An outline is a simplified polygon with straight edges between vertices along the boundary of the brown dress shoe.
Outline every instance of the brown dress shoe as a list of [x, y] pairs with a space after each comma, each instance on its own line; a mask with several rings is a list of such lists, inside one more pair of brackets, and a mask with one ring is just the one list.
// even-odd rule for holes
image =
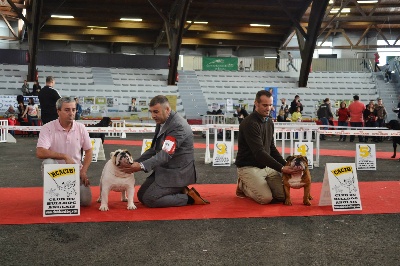
[[198, 192], [192, 187], [188, 192], [187, 195], [191, 197], [194, 201], [194, 205], [201, 205], [210, 204], [210, 202], [202, 198]]

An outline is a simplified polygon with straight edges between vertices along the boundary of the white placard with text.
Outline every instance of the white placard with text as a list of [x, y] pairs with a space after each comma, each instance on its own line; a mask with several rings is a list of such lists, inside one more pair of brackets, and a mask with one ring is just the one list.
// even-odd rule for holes
[[309, 169], [313, 169], [313, 142], [295, 142], [295, 146], [294, 153], [295, 155], [299, 155], [306, 156], [308, 160], [308, 165]]
[[150, 149], [152, 143], [152, 139], [143, 139], [141, 154], [142, 154], [149, 149]]
[[325, 167], [325, 172], [320, 197], [319, 206], [323, 206], [332, 205], [333, 211], [339, 211], [362, 210], [361, 200], [360, 195], [356, 168], [354, 163], [327, 163]]
[[43, 217], [64, 216], [75, 216], [80, 215], [80, 171], [79, 173], [80, 166], [77, 164], [45, 164], [43, 169], [44, 173], [43, 206]]
[[[92, 157], [92, 162], [97, 162], [99, 154], [99, 152], [102, 148], [104, 154], [104, 149], [103, 147], [101, 138], [90, 138], [93, 152]], [[83, 152], [82, 158], [82, 162], [84, 160], [85, 156], [85, 152]], [[105, 158], [104, 159], [105, 161]]]
[[232, 154], [231, 146], [231, 142], [216, 142], [214, 147], [213, 160], [213, 166], [230, 166], [231, 164], [231, 152]]
[[375, 144], [356, 144], [356, 162], [357, 170], [376, 170], [376, 153]]

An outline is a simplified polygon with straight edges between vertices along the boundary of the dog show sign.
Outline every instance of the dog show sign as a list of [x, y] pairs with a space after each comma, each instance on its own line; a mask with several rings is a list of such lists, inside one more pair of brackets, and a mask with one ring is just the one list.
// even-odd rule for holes
[[332, 205], [333, 211], [339, 211], [362, 210], [361, 200], [359, 190], [356, 168], [354, 163], [326, 163], [325, 172], [320, 197], [319, 206], [325, 206]]
[[308, 167], [309, 169], [313, 169], [313, 142], [295, 142], [295, 146], [294, 155], [301, 155], [307, 157], [308, 163]]
[[80, 215], [80, 166], [77, 164], [44, 164], [43, 168], [44, 176], [44, 187], [43, 191], [44, 195], [43, 200], [43, 217], [64, 216], [75, 216]]
[[[101, 138], [90, 138], [93, 152], [92, 157], [92, 162], [96, 162], [99, 160], [106, 160], [105, 156], [104, 149]], [[82, 157], [82, 161], [83, 161], [85, 157], [85, 153], [83, 153]]]
[[231, 164], [231, 152], [232, 154], [231, 146], [231, 142], [216, 142], [214, 147], [213, 160], [213, 166], [230, 166]]
[[375, 144], [356, 144], [356, 162], [357, 170], [376, 170], [376, 153]]
[[150, 149], [152, 143], [152, 139], [143, 139], [141, 154], [142, 154], [149, 149]]

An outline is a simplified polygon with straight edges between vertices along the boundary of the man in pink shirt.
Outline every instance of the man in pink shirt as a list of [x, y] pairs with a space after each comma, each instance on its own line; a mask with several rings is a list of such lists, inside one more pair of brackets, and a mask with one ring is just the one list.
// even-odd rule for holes
[[[348, 110], [350, 114], [350, 123], [351, 127], [354, 127], [354, 129], [363, 127], [363, 112], [366, 108], [365, 104], [359, 101], [359, 97], [358, 95], [354, 95], [353, 97], [354, 101], [349, 105]], [[352, 135], [350, 137], [350, 142], [353, 142], [355, 137], [356, 136]], [[359, 141], [359, 142], [363, 142], [363, 137], [359, 135], [358, 137]]]
[[[88, 168], [92, 160], [92, 147], [88, 132], [83, 124], [74, 121], [76, 110], [76, 103], [74, 99], [69, 97], [63, 97], [56, 101], [56, 106], [58, 115], [58, 119], [52, 121], [45, 124], [41, 129], [38, 141], [36, 154], [39, 159], [45, 159], [42, 164], [42, 173], [44, 164], [55, 164], [59, 163], [64, 164], [80, 164], [81, 166], [80, 172], [81, 184], [80, 188], [81, 206], [90, 206], [92, 197], [87, 174]], [[85, 150], [85, 157], [82, 165], [81, 162], [81, 149]]]

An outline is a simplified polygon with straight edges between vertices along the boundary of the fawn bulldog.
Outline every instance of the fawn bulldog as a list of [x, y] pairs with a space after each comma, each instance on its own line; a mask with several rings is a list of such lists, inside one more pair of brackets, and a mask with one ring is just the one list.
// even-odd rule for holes
[[116, 191], [121, 192], [121, 201], [128, 202], [127, 210], [133, 210], [137, 208], [134, 204], [135, 181], [134, 174], [128, 174], [121, 171], [118, 166], [122, 163], [128, 163], [132, 164], [133, 160], [131, 154], [126, 150], [119, 149], [114, 152], [111, 152], [111, 158], [104, 166], [100, 182], [100, 195], [97, 202], [101, 203], [99, 210], [102, 211], [108, 211], [108, 196], [110, 191]]
[[314, 199], [310, 196], [311, 180], [311, 176], [308, 167], [308, 161], [307, 157], [300, 155], [288, 156], [286, 160], [287, 161], [286, 166], [291, 166], [291, 167], [300, 169], [303, 171], [297, 175], [284, 174], [282, 175], [285, 193], [286, 198], [284, 204], [287, 205], [292, 205], [290, 194], [290, 188], [300, 189], [300, 188], [304, 187], [304, 192], [303, 201], [304, 205], [311, 206], [310, 200]]

